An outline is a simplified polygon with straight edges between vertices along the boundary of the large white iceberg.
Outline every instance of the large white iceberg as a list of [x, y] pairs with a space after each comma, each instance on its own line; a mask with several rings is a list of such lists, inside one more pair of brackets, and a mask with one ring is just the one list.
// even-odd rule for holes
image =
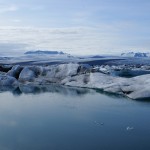
[[100, 89], [106, 92], [108, 92], [120, 94], [126, 95], [128, 97], [134, 99], [139, 99], [146, 98], [150, 97], [150, 75], [144, 75], [132, 78], [113, 77], [111, 76], [100, 73], [88, 73], [90, 74], [85, 74], [73, 77], [67, 78], [62, 81], [62, 85], [63, 84], [71, 86], [84, 87]]
[[[118, 77], [105, 74], [100, 71], [95, 71], [87, 65], [82, 65], [70, 63], [71, 64], [65, 64], [50, 66], [27, 66], [21, 69], [20, 68], [19, 66], [15, 66], [11, 69], [7, 75], [1, 75], [0, 78], [0, 85], [14, 85], [19, 83], [20, 84], [43, 84], [56, 83], [69, 86], [83, 87], [88, 88], [100, 89], [106, 92], [121, 94], [133, 99], [149, 98], [150, 96], [150, 74], [138, 76], [137, 77], [129, 78]], [[19, 69], [20, 73], [18, 79], [14, 78], [16, 74], [14, 73], [17, 72], [17, 74]]]

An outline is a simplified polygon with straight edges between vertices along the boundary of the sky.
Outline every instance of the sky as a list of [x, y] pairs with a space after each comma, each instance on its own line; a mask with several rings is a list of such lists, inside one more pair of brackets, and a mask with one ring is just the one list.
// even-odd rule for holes
[[124, 52], [134, 51], [143, 52], [150, 52], [150, 0], [0, 0], [0, 53], [23, 53], [29, 50], [61, 50], [67, 53], [78, 55], [105, 54], [116, 54]]

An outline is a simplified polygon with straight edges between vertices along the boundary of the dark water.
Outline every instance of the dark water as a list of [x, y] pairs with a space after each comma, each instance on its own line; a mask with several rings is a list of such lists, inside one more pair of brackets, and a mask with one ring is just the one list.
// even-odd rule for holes
[[1, 88], [0, 99], [0, 150], [150, 150], [150, 103], [142, 101], [135, 101], [125, 98], [112, 95], [106, 95], [93, 90], [62, 87], [51, 85], [53, 86], [41, 87], [21, 87], [16, 89], [10, 88]]

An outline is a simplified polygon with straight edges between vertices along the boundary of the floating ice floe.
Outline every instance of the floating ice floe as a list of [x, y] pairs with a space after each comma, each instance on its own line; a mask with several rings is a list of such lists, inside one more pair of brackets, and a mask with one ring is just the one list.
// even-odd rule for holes
[[89, 88], [100, 89], [106, 92], [108, 92], [125, 95], [126, 96], [132, 99], [136, 99], [149, 98], [150, 96], [150, 74], [144, 75], [139, 76], [131, 78], [126, 78], [114, 76], [112, 76], [108, 74], [102, 73], [102, 72], [85, 65], [82, 65], [70, 63], [69, 64], [65, 64], [49, 66], [28, 66], [22, 67], [17, 65], [17, 66], [12, 67], [12, 69], [6, 74], [0, 75], [0, 85], [7, 85], [28, 84], [30, 83], [35, 84], [43, 84], [57, 83], [63, 85]]
[[129, 127], [129, 125], [126, 129], [127, 131], [134, 130], [134, 127]]

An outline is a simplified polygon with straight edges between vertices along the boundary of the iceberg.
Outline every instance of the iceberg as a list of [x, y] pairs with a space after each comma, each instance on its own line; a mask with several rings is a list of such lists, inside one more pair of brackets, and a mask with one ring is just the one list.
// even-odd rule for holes
[[53, 83], [56, 83], [62, 85], [74, 87], [82, 87], [86, 88], [99, 89], [105, 92], [107, 92], [124, 95], [132, 99], [136, 99], [149, 98], [150, 96], [150, 74], [142, 75], [130, 78], [121, 77], [117, 76], [112, 76], [111, 74], [107, 74], [105, 69], [100, 69], [92, 67], [88, 65], [85, 65], [73, 63], [68, 63], [70, 64], [65, 64], [46, 66], [24, 66], [24, 67], [17, 65], [12, 67], [12, 69], [6, 74], [1, 74], [0, 77], [0, 85], [17, 85], [19, 84], [26, 85], [30, 84], [35, 85], [45, 85]]
[[18, 84], [18, 83], [17, 79], [8, 75], [6, 75], [0, 74], [0, 85], [2, 86], [6, 86], [10, 85], [13, 86], [17, 86]]

